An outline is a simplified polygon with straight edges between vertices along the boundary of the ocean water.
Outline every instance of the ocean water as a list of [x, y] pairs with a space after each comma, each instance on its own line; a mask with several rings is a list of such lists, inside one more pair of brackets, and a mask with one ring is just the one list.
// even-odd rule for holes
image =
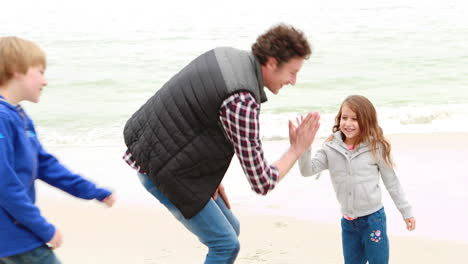
[[129, 116], [174, 74], [201, 53], [217, 46], [229, 46], [249, 50], [256, 37], [273, 25], [282, 22], [294, 25], [305, 32], [313, 46], [313, 56], [304, 64], [296, 85], [284, 87], [279, 95], [269, 94], [269, 101], [262, 106], [262, 135], [265, 140], [287, 139], [287, 121], [310, 111], [319, 111], [322, 117], [322, 127], [318, 135], [325, 138], [330, 132], [334, 118], [343, 99], [350, 94], [366, 95], [376, 106], [382, 126], [386, 134], [449, 132], [468, 132], [468, 77], [468, 50], [465, 44], [468, 37], [468, 4], [464, 0], [434, 1], [303, 1], [291, 0], [278, 5], [268, 1], [151, 1], [147, 0], [97, 1], [67, 1], [49, 0], [32, 2], [20, 0], [3, 3], [0, 19], [0, 35], [14, 35], [35, 41], [46, 51], [48, 61], [47, 76], [49, 85], [44, 89], [40, 104], [24, 103], [25, 107], [36, 123], [41, 139], [48, 145], [66, 145], [95, 146], [123, 144], [122, 129]]

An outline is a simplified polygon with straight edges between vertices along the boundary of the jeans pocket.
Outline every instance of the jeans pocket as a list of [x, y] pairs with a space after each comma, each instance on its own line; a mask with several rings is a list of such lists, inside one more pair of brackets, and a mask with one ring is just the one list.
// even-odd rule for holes
[[368, 219], [369, 219], [370, 224], [375, 223], [380, 223], [384, 222], [385, 215], [381, 213], [382, 209], [370, 215]]

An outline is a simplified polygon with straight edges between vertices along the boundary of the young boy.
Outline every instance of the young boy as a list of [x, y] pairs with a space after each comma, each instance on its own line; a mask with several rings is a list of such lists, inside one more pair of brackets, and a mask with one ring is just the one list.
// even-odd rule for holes
[[62, 239], [61, 233], [41, 215], [39, 208], [35, 204], [35, 180], [39, 179], [77, 197], [85, 199], [96, 199], [103, 202], [109, 207], [113, 205], [115, 197], [109, 190], [97, 188], [95, 184], [68, 170], [53, 156], [45, 151], [38, 139], [32, 121], [18, 103], [23, 101], [38, 102], [43, 87], [47, 85], [44, 75], [46, 64], [45, 55], [41, 49], [32, 42], [15, 37], [0, 37], [0, 264], [21, 263], [60, 263], [51, 249], [59, 247]]

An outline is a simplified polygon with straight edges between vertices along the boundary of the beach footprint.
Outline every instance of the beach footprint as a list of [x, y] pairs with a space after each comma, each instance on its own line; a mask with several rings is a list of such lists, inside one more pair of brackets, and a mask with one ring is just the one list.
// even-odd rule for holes
[[288, 227], [287, 226], [287, 224], [283, 222], [274, 222], [273, 224], [274, 228], [280, 228], [280, 229]]
[[172, 250], [171, 250], [164, 248], [163, 248], [159, 250], [159, 253], [157, 257], [147, 257], [145, 258], [143, 263], [146, 264], [165, 264], [168, 262], [165, 260], [175, 254], [174, 253]]
[[247, 256], [240, 258], [243, 260], [251, 261], [255, 261], [255, 263], [266, 262], [268, 262], [269, 258], [268, 257], [272, 252], [271, 250], [259, 249], [258, 249], [253, 252], [247, 254]]

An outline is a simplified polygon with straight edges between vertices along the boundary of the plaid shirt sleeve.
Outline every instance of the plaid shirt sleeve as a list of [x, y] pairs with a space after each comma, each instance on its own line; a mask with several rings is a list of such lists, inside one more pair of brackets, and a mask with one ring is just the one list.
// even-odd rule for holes
[[219, 111], [219, 117], [229, 139], [233, 145], [238, 158], [252, 189], [257, 193], [265, 195], [275, 187], [278, 181], [279, 172], [275, 166], [269, 165], [265, 159], [260, 138], [259, 119], [260, 106], [255, 100], [251, 94], [247, 92], [240, 92], [232, 95], [225, 100], [222, 104]]
[[142, 169], [140, 167], [136, 162], [131, 153], [128, 149], [127, 149], [125, 153], [122, 158], [123, 158], [126, 163], [132, 168], [136, 170], [137, 172], [145, 174], [147, 173]]

